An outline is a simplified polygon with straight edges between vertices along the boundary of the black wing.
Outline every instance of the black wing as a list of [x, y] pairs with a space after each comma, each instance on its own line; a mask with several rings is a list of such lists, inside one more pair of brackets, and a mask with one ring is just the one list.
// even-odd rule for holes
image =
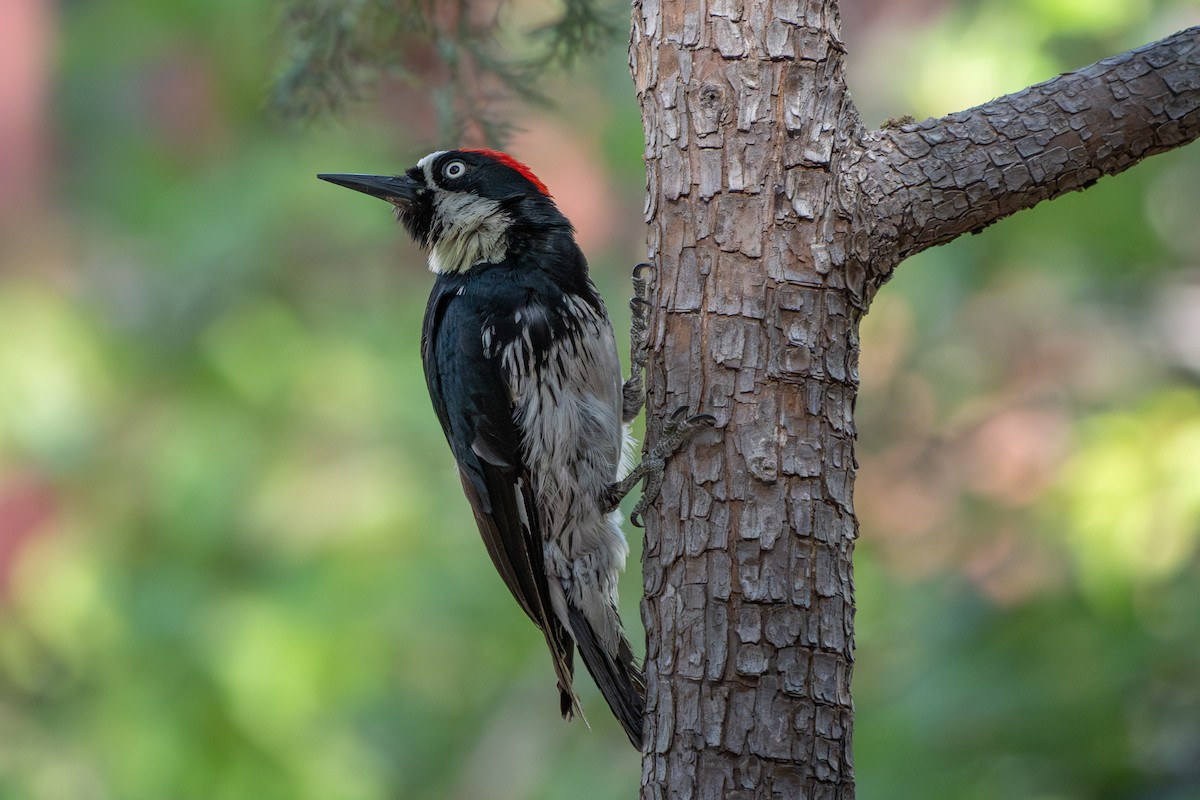
[[543, 631], [553, 659], [560, 690], [561, 712], [569, 717], [579, 706], [572, 688], [573, 641], [554, 612], [545, 570], [539, 517], [527, 469], [522, 460], [519, 431], [514, 420], [509, 392], [497, 357], [485, 352], [482, 334], [491, 312], [460, 292], [464, 279], [444, 274], [438, 278], [426, 312], [422, 341], [422, 357], [430, 396], [458, 466], [462, 483], [490, 557], [511, 593], [532, 621]]

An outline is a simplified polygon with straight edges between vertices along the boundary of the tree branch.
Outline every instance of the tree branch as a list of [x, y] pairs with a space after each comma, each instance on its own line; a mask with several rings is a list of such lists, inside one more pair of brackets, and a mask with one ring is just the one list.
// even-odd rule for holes
[[873, 206], [878, 223], [872, 234], [878, 249], [893, 249], [895, 258], [875, 262], [877, 283], [903, 258], [990, 225], [997, 220], [1073, 190], [1083, 190], [1105, 175], [1117, 174], [1147, 157], [1187, 143], [1200, 136], [1200, 27], [1193, 27], [1156, 42], [967, 110], [936, 119], [867, 134], [862, 186], [866, 202]]

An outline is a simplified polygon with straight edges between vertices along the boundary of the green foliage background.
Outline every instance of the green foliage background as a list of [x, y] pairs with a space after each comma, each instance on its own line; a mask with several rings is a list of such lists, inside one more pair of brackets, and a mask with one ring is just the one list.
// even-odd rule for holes
[[[273, 122], [264, 109], [275, 58], [273, 9], [233, 0], [63, 2], [57, 17], [48, 204], [0, 225], [0, 534], [0, 730], [0, 798], [19, 800], [208, 798], [629, 798], [636, 792], [640, 764], [589, 684], [583, 692], [593, 728], [560, 722], [544, 647], [494, 575], [475, 531], [419, 377], [418, 330], [429, 275], [381, 205], [315, 181], [316, 171], [395, 171], [436, 146], [426, 108], [393, 82], [337, 120], [299, 127]], [[903, 265], [869, 317], [863, 334], [856, 758], [863, 798], [1200, 799], [1200, 398], [1194, 320], [1200, 316], [1200, 151], [1194, 145]], [[1194, 1], [1118, 0], [877, 4], [844, 0], [852, 89], [870, 125], [899, 114], [941, 115], [1197, 23]], [[568, 99], [554, 113], [514, 107], [517, 128], [550, 127], [603, 169], [622, 234], [589, 256], [611, 307], [622, 309], [628, 266], [641, 256], [641, 130], [619, 40], [579, 71], [546, 80], [543, 93]], [[637, 567], [624, 585], [625, 619], [637, 620]], [[517, 152], [536, 168], [546, 153]]]

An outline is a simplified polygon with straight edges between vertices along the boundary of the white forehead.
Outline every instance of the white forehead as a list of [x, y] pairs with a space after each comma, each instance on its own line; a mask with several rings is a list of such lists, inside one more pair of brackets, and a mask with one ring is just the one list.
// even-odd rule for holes
[[417, 162], [417, 166], [421, 168], [426, 179], [427, 184], [432, 184], [432, 175], [431, 171], [433, 162], [440, 156], [449, 151], [435, 151], [423, 157]]

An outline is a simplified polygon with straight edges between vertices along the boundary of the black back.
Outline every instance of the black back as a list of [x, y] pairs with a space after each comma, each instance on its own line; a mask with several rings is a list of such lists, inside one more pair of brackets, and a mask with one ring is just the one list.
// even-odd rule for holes
[[[424, 368], [431, 399], [461, 474], [462, 482], [487, 549], [504, 582], [530, 619], [544, 632], [558, 676], [563, 714], [569, 716], [578, 706], [572, 688], [572, 640], [554, 612], [544, 567], [541, 523], [500, 356], [506, 343], [524, 335], [525, 328], [513, 319], [520, 309], [535, 352], [542, 351], [567, 322], [561, 313], [563, 290], [545, 271], [520, 269], [516, 258], [498, 264], [481, 265], [462, 273], [439, 274], [427, 306], [422, 343]], [[485, 348], [482, 332], [486, 327], [494, 330], [490, 346]], [[583, 273], [591, 298], [600, 302]]]

